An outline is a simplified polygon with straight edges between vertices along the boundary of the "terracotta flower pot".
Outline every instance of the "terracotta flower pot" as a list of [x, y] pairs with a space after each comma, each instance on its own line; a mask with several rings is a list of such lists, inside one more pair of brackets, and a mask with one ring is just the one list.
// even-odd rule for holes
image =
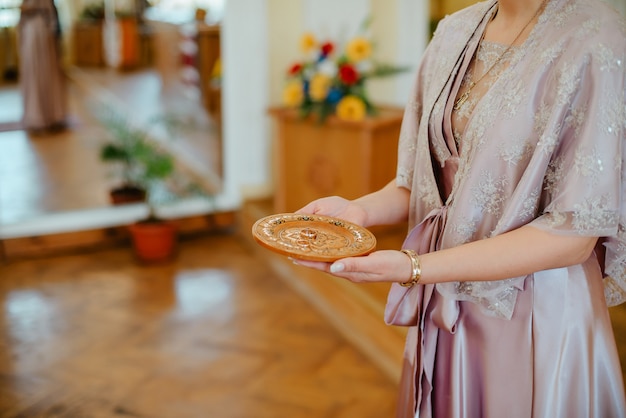
[[170, 223], [162, 221], [142, 221], [129, 226], [131, 237], [135, 254], [140, 261], [152, 263], [153, 262], [159, 262], [168, 260], [172, 258], [175, 252], [177, 239], [177, 231], [175, 226]]
[[123, 204], [144, 202], [146, 199], [146, 191], [138, 187], [132, 186], [121, 186], [110, 191], [110, 200], [113, 205], [118, 205]]

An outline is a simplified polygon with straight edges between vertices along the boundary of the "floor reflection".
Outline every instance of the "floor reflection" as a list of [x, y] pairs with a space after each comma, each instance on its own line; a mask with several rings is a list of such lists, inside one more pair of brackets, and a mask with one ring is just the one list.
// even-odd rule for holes
[[200, 270], [183, 271], [179, 273], [176, 278], [175, 291], [177, 302], [177, 310], [176, 315], [184, 318], [188, 318], [212, 312], [217, 307], [222, 306], [227, 312], [229, 303], [233, 301], [231, 299], [232, 288], [231, 279], [226, 272], [216, 269], [204, 269]]
[[158, 75], [151, 68], [126, 73], [110, 69], [74, 69], [69, 70], [69, 97], [70, 125], [66, 131], [45, 136], [34, 136], [25, 131], [14, 129], [21, 116], [21, 100], [18, 84], [0, 85], [0, 226], [24, 222], [51, 213], [59, 213], [109, 207], [108, 190], [115, 181], [110, 172], [99, 160], [99, 146], [106, 133], [95, 118], [103, 102], [117, 107], [135, 121], [144, 122], [158, 115], [171, 112], [190, 121], [173, 143], [173, 147], [191, 169], [206, 178], [219, 182], [221, 166], [221, 149], [218, 127], [200, 106], [180, 97], [165, 97], [161, 95]]
[[139, 266], [128, 249], [123, 248], [88, 254], [13, 262], [0, 268], [0, 417], [151, 417], [155, 418], [228, 417], [392, 417], [396, 398], [396, 386], [313, 308], [284, 285], [266, 265], [258, 261], [236, 235], [223, 234], [183, 241], [176, 261], [158, 266]]
[[[31, 136], [24, 130], [9, 130], [0, 132], [0, 225], [22, 222], [47, 213], [87, 209], [108, 205], [106, 193], [107, 183], [106, 173], [98, 158], [97, 142], [102, 132], [88, 113], [75, 86], [70, 86], [70, 104], [71, 120], [69, 130], [48, 136]], [[16, 117], [16, 111], [6, 104], [19, 102], [19, 90], [16, 84], [0, 87], [0, 114], [4, 120], [12, 112]], [[11, 108], [13, 112], [4, 111]]]

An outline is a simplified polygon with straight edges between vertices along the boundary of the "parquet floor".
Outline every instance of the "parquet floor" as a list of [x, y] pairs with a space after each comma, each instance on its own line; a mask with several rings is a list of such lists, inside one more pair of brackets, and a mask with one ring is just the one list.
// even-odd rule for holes
[[0, 402], [0, 417], [47, 417], [84, 418], [126, 417], [159, 418], [233, 418], [392, 417], [395, 406], [396, 385], [351, 345], [305, 301], [282, 283], [236, 235], [213, 235], [182, 242], [177, 261], [166, 265], [149, 267], [137, 265], [126, 248], [90, 254], [14, 262], [0, 268]]
[[[112, 183], [108, 173], [98, 158], [98, 140], [104, 137], [104, 132], [95, 122], [88, 110], [86, 100], [77, 87], [71, 83], [68, 90], [71, 126], [66, 131], [46, 136], [34, 136], [23, 130], [6, 129], [0, 132], [0, 226], [28, 221], [49, 213], [90, 209], [109, 205], [106, 189]], [[5, 126], [13, 126], [21, 117], [21, 99], [17, 84], [0, 85], [0, 121]]]

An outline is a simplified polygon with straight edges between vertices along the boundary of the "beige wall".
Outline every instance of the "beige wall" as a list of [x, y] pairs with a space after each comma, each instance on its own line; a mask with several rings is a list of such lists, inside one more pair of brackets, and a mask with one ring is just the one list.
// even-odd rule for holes
[[299, 48], [299, 38], [304, 30], [302, 18], [303, 12], [302, 10], [303, 6], [301, 1], [267, 0], [268, 31], [269, 71], [270, 83], [269, 87], [270, 103], [274, 105], [279, 105], [281, 101], [282, 92], [284, 85], [286, 70], [291, 63], [296, 61], [301, 54]]
[[431, 12], [432, 18], [437, 20], [445, 16], [477, 2], [477, 0], [430, 0]]

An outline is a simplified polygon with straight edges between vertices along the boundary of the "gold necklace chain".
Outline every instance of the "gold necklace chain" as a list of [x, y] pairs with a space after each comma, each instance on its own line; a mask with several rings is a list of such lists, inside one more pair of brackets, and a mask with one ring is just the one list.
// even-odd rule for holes
[[[511, 49], [531, 23], [535, 20], [544, 8], [548, 1], [549, 0], [543, 0], [536, 12], [528, 22], [524, 26], [515, 38], [499, 56], [495, 61], [488, 69], [476, 82], [470, 81], [466, 91], [457, 99], [453, 107], [453, 109], [458, 111], [465, 102], [469, 99], [472, 89], [477, 85], [495, 68]], [[480, 42], [481, 44], [484, 37], [485, 33], [483, 33]]]

